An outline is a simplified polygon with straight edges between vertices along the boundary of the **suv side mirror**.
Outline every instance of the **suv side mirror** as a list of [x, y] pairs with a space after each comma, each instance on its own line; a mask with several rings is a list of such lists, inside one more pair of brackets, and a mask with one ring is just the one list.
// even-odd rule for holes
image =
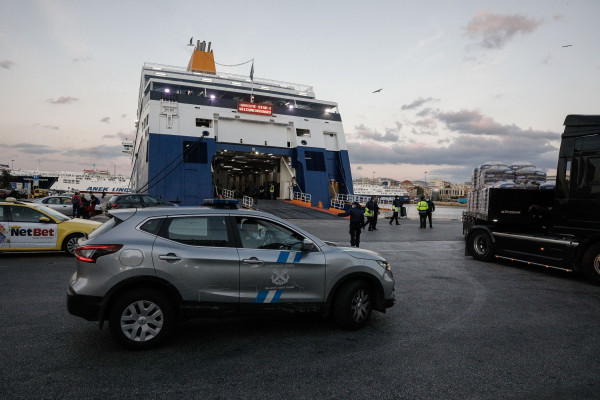
[[51, 222], [51, 219], [47, 217], [40, 217], [39, 220], [40, 223], [47, 223]]
[[306, 238], [303, 241], [302, 247], [302, 251], [310, 252], [314, 248], [314, 244], [310, 239]]

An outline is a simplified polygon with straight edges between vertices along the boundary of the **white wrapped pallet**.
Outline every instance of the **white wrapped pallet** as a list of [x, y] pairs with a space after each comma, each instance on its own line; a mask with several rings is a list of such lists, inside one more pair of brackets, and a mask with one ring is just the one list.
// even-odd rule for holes
[[518, 161], [511, 163], [509, 166], [509, 168], [515, 171], [520, 169], [523, 168], [531, 167], [535, 168], [535, 165], [531, 164], [530, 162], [522, 161]]

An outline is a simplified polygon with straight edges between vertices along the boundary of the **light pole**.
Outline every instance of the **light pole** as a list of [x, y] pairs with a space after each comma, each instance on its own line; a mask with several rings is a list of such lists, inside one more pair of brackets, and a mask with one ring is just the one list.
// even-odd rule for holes
[[427, 171], [424, 172], [425, 176], [425, 183], [427, 183]]
[[11, 170], [15, 169], [14, 168], [14, 160], [11, 160]]
[[373, 171], [373, 183], [375, 183], [374, 174], [375, 176], [375, 171]]

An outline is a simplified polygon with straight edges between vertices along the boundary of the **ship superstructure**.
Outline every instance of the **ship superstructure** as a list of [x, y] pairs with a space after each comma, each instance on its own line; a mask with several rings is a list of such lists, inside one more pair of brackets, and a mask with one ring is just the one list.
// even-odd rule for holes
[[145, 63], [142, 69], [139, 96], [137, 132], [132, 152], [132, 165], [131, 187], [133, 191], [147, 193], [186, 205], [199, 205], [205, 199], [221, 194], [225, 188], [239, 197], [243, 194], [253, 195], [262, 185], [264, 196], [270, 196], [270, 187], [274, 187], [274, 197], [288, 199], [298, 192], [309, 194], [313, 205], [328, 206], [333, 196], [352, 192], [352, 181], [345, 137], [337, 103], [316, 99], [311, 86], [257, 78], [253, 77], [253, 66], [249, 76], [225, 74], [216, 71], [213, 52], [205, 42], [198, 41], [187, 68]]

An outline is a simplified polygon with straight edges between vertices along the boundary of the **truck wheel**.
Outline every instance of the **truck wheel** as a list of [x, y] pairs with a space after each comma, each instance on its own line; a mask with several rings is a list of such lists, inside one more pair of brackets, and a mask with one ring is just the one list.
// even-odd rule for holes
[[78, 239], [84, 236], [83, 234], [72, 234], [68, 236], [67, 236], [63, 242], [62, 246], [62, 250], [66, 252], [69, 256], [74, 256], [74, 252], [75, 250], [78, 246]]
[[486, 231], [481, 229], [477, 229], [472, 231], [467, 238], [467, 244], [474, 259], [481, 261], [489, 261], [493, 258], [494, 254], [494, 243], [492, 239], [490, 234]]
[[337, 323], [344, 328], [354, 330], [358, 329], [366, 325], [370, 317], [374, 300], [371, 288], [364, 282], [360, 280], [354, 280], [344, 285], [339, 291], [335, 299], [334, 308], [334, 316]]
[[152, 348], [162, 343], [169, 336], [174, 324], [174, 314], [169, 300], [162, 293], [149, 289], [139, 289], [125, 293], [117, 299], [111, 308], [109, 319], [109, 325], [112, 335], [119, 344], [131, 350], [143, 350]]
[[582, 259], [582, 264], [583, 270], [587, 278], [595, 284], [600, 284], [600, 243], [597, 243], [588, 248], [585, 252]]

